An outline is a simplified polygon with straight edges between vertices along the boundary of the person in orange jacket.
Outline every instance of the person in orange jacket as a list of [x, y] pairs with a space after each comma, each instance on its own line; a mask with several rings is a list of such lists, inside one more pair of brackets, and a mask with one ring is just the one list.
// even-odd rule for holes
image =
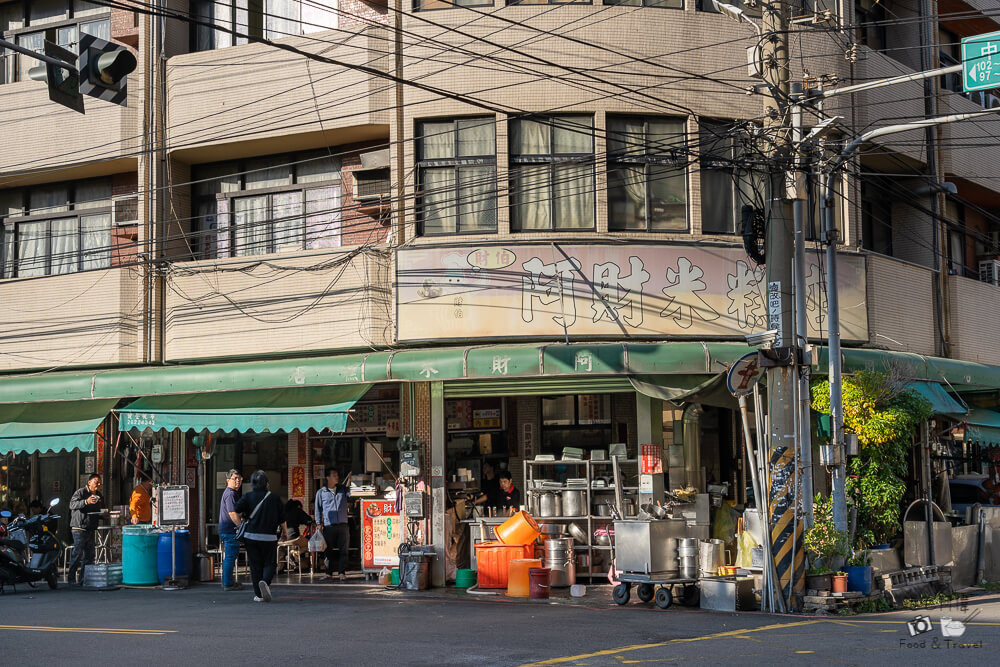
[[134, 489], [131, 495], [129, 505], [129, 510], [132, 524], [151, 523], [152, 519], [151, 494], [152, 481], [147, 479], [140, 482]]

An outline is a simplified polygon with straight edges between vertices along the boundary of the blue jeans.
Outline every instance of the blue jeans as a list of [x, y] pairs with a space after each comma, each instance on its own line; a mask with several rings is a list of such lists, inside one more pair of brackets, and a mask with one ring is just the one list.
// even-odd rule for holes
[[[94, 539], [96, 531], [73, 529], [71, 532], [74, 543], [67, 574], [67, 580], [70, 584], [79, 581], [82, 585], [86, 566], [95, 563], [95, 543]], [[79, 570], [79, 579], [75, 576]]]
[[222, 582], [225, 587], [233, 586], [235, 583], [235, 570], [238, 556], [240, 549], [240, 544], [237, 540], [235, 534], [219, 534], [220, 541], [223, 551], [222, 574]]

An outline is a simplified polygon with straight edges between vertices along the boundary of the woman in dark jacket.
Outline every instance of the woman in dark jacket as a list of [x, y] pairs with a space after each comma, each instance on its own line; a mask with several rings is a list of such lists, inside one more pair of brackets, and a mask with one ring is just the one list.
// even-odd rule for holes
[[270, 602], [272, 598], [270, 584], [276, 572], [277, 531], [279, 526], [287, 539], [284, 506], [280, 498], [268, 490], [268, 479], [264, 470], [258, 470], [250, 477], [252, 491], [244, 495], [236, 505], [235, 510], [247, 524], [244, 539], [248, 562], [255, 593], [254, 602]]

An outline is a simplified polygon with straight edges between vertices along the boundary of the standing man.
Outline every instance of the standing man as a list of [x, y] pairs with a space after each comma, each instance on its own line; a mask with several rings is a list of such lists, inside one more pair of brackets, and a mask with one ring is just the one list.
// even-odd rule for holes
[[333, 579], [333, 549], [338, 549], [338, 575], [341, 582], [346, 581], [346, 571], [349, 543], [348, 511], [350, 500], [349, 486], [352, 474], [347, 475], [346, 484], [339, 484], [339, 472], [334, 467], [326, 468], [326, 485], [318, 490], [315, 499], [316, 522], [321, 528], [327, 547], [324, 556], [326, 560], [326, 573], [320, 581]]
[[149, 478], [140, 482], [134, 489], [131, 495], [129, 505], [129, 510], [132, 524], [148, 524], [152, 522], [152, 515], [151, 496], [152, 482]]
[[240, 545], [235, 536], [237, 525], [242, 521], [235, 509], [240, 498], [243, 478], [240, 472], [234, 469], [229, 469], [226, 479], [227, 485], [221, 497], [218, 521], [218, 532], [223, 553], [222, 572], [223, 591], [241, 590], [241, 585], [235, 579], [236, 562], [239, 554]]
[[[71, 511], [70, 526], [74, 544], [66, 581], [71, 584], [83, 583], [86, 566], [95, 563], [95, 536], [100, 514], [104, 507], [104, 498], [101, 492], [102, 482], [99, 474], [92, 474], [88, 479], [86, 486], [79, 489], [72, 495], [69, 506]], [[79, 573], [78, 581], [76, 576], [78, 569]]]

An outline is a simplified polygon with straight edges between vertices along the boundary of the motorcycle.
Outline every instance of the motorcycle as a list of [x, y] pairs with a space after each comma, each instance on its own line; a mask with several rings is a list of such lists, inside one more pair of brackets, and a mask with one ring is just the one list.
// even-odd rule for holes
[[57, 497], [49, 503], [49, 509], [47, 513], [27, 518], [21, 514], [6, 526], [6, 537], [0, 538], [0, 594], [8, 584], [14, 587], [20, 583], [28, 583], [31, 587], [36, 582], [44, 580], [52, 590], [57, 588], [57, 564], [61, 548], [60, 542], [55, 535], [59, 516], [51, 513], [52, 509], [60, 502]]

